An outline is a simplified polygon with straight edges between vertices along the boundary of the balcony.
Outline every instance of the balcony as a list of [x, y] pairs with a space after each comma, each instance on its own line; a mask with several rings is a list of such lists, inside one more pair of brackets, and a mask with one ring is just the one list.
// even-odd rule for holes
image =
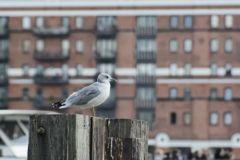
[[65, 37], [69, 35], [70, 31], [69, 27], [64, 26], [61, 26], [57, 27], [37, 27], [33, 29], [34, 34], [40, 37]]
[[156, 38], [157, 33], [157, 29], [154, 27], [138, 27], [137, 26], [136, 31], [137, 38]]
[[147, 75], [137, 75], [136, 80], [137, 85], [146, 86], [154, 86], [156, 83], [156, 77], [155, 76]]
[[1, 26], [0, 29], [0, 38], [7, 38], [9, 33], [9, 31], [7, 27], [5, 26]]
[[4, 50], [0, 50], [0, 63], [7, 62], [8, 62], [8, 57], [9, 59], [8, 54], [8, 49]]
[[44, 101], [44, 98], [40, 96], [36, 96], [33, 100], [33, 107], [34, 107], [38, 109], [49, 109], [51, 105], [51, 103], [46, 101], [45, 99]]
[[98, 51], [95, 52], [96, 60], [97, 62], [102, 63], [115, 63], [116, 59], [116, 56], [117, 52], [115, 51], [110, 52], [112, 53], [107, 54], [105, 53], [103, 54]]
[[156, 100], [154, 99], [146, 99], [136, 98], [135, 102], [136, 108], [141, 109], [154, 109], [155, 108]]
[[6, 86], [8, 83], [8, 78], [6, 74], [7, 73], [0, 75], [0, 86]]
[[111, 25], [109, 26], [96, 26], [96, 31], [95, 29], [96, 35], [99, 39], [100, 38], [115, 38], [117, 33], [117, 27], [115, 25]]
[[6, 97], [4, 98], [0, 98], [0, 109], [6, 109], [8, 106], [8, 101]]
[[40, 52], [39, 51], [35, 51], [34, 56], [35, 59], [39, 61], [46, 62], [52, 62], [61, 61], [65, 61], [69, 59], [69, 54], [68, 52], [64, 53], [65, 52], [60, 53], [62, 52], [54, 53], [49, 53], [44, 51]]
[[50, 76], [46, 76], [39, 74], [38, 74], [34, 76], [34, 81], [36, 84], [43, 85], [61, 85], [68, 84], [69, 80], [68, 77], [62, 76], [63, 75]]
[[137, 62], [140, 63], [155, 63], [156, 61], [156, 53], [152, 51], [148, 51], [150, 52], [146, 51], [145, 52], [143, 51], [138, 51], [136, 55], [137, 56], [136, 59], [137, 57]]

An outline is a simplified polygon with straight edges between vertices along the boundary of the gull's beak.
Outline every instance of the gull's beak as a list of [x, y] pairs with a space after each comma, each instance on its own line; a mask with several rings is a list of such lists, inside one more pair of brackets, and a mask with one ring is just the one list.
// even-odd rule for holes
[[112, 78], [109, 80], [117, 82], [118, 80], [114, 78], [110, 77]]

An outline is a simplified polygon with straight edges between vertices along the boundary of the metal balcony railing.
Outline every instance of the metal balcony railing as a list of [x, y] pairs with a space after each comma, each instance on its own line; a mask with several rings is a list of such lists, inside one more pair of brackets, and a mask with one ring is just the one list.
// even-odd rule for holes
[[67, 84], [69, 81], [69, 79], [64, 76], [60, 75], [61, 76], [56, 75], [58, 76], [46, 76], [39, 74], [38, 74], [34, 76], [34, 81], [36, 84], [43, 85], [60, 85]]
[[7, 62], [9, 57], [8, 54], [8, 49], [4, 50], [0, 50], [0, 62]]
[[7, 26], [1, 26], [0, 29], [0, 38], [6, 38], [8, 36], [9, 32], [9, 30]]
[[136, 108], [150, 109], [155, 108], [156, 101], [153, 96], [153, 99], [146, 99], [136, 98], [135, 103], [136, 104]]
[[117, 27], [115, 25], [112, 25], [108, 26], [96, 26], [96, 30], [95, 33], [96, 31], [96, 36], [99, 38], [114, 38], [116, 36], [117, 32]]
[[149, 75], [137, 75], [136, 80], [137, 85], [144, 86], [154, 86], [156, 83], [156, 77], [152, 75], [153, 76]]
[[39, 61], [44, 61], [48, 62], [55, 61], [65, 61], [69, 59], [69, 54], [68, 52], [64, 53], [66, 52], [50, 53], [44, 51], [40, 52], [41, 51], [35, 51], [34, 56], [35, 59]]
[[105, 53], [103, 54], [98, 51], [95, 52], [96, 60], [97, 62], [104, 63], [115, 63], [116, 59], [117, 52], [115, 51], [110, 52], [112, 53], [107, 54]]
[[6, 109], [8, 106], [8, 101], [7, 96], [3, 96], [5, 97], [1, 97], [0, 100], [0, 109]]
[[2, 74], [0, 76], [0, 86], [4, 86], [8, 84], [8, 77], [6, 73]]
[[137, 51], [136, 58], [137, 58], [137, 62], [142, 63], [155, 63], [156, 61], [156, 52], [150, 51], [144, 51], [146, 52], [142, 51]]
[[69, 27], [65, 26], [59, 26], [57, 27], [35, 27], [33, 30], [34, 34], [40, 37], [55, 36], [53, 37], [62, 36], [68, 36], [70, 32], [70, 31]]
[[46, 101], [43, 97], [40, 97], [36, 96], [33, 100], [33, 104], [32, 102], [33, 106], [34, 107], [40, 109], [49, 109], [51, 105], [51, 103]]
[[138, 38], [155, 38], [157, 34], [157, 28], [155, 27], [137, 27], [136, 30], [136, 34]]

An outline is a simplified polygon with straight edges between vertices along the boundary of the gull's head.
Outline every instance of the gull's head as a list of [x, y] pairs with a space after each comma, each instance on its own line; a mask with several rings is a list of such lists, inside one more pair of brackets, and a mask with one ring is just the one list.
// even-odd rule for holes
[[111, 75], [110, 75], [106, 73], [100, 73], [98, 76], [97, 81], [102, 83], [106, 83], [114, 80], [115, 81], [117, 80], [113, 78], [112, 79]]

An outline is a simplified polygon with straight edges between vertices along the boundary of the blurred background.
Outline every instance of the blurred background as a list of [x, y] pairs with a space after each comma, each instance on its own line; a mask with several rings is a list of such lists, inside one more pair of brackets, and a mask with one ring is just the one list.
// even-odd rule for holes
[[[14, 159], [26, 159], [26, 153], [28, 130], [28, 116], [35, 113], [32, 111], [16, 112], [11, 109], [48, 110], [51, 103], [65, 98], [73, 92], [95, 81], [97, 76], [101, 72], [106, 72], [118, 79], [118, 83], [112, 84], [111, 95], [107, 102], [97, 108], [97, 116], [116, 118], [134, 118], [148, 121], [150, 126], [149, 141], [149, 160], [161, 160], [232, 159], [240, 159], [240, 66], [240, 0], [125, 0], [69, 0], [7, 0], [0, 0], [0, 106], [3, 110], [0, 114], [0, 154], [3, 160]], [[77, 108], [71, 108], [65, 112], [91, 115], [91, 110], [81, 110]]]

